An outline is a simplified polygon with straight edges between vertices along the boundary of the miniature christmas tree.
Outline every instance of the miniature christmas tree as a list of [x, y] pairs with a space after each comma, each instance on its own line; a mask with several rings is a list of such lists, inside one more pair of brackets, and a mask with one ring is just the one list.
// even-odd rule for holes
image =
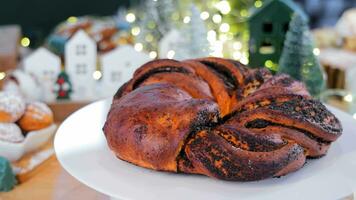
[[140, 29], [140, 33], [136, 37], [136, 42], [143, 44], [146, 50], [150, 50], [157, 49], [157, 44], [159, 40], [163, 35], [157, 27], [161, 24], [157, 24], [159, 17], [157, 9], [157, 2], [155, 1], [148, 0], [147, 2], [146, 0], [141, 10], [145, 12], [142, 12], [142, 16], [139, 22], [138, 21], [138, 26]]
[[302, 80], [306, 85], [308, 90], [312, 95], [317, 96], [326, 88], [325, 78], [325, 73], [319, 61], [313, 52], [314, 47], [313, 44], [309, 30], [307, 32], [307, 36], [303, 41], [303, 46], [307, 47], [308, 51], [308, 53], [304, 58], [301, 75], [302, 76]]
[[56, 79], [55, 87], [54, 89], [57, 94], [57, 99], [60, 100], [66, 100], [70, 99], [70, 95], [72, 92], [72, 85], [69, 79], [69, 78], [68, 74], [64, 71], [62, 71], [58, 76], [57, 81]]
[[288, 74], [297, 80], [301, 80], [301, 70], [303, 63], [303, 58], [305, 54], [303, 50], [303, 42], [304, 35], [307, 30], [307, 22], [298, 15], [294, 15], [289, 25], [289, 29], [287, 33], [282, 54], [279, 63], [279, 72]]
[[289, 25], [289, 29], [287, 33], [283, 51], [281, 57], [279, 61], [279, 73], [284, 73], [288, 74], [294, 78], [298, 80], [303, 81], [306, 85], [309, 91], [313, 95], [319, 95], [325, 87], [324, 73], [318, 61], [313, 52], [313, 44], [308, 26], [307, 21], [299, 15], [295, 14], [294, 15]]
[[158, 17], [157, 15], [158, 22], [157, 20], [158, 28], [163, 35], [164, 35], [169, 32], [172, 28], [173, 24], [172, 19], [173, 12], [175, 11], [176, 7], [176, 1], [170, 0], [160, 0], [156, 1], [157, 5], [156, 4], [157, 13]]
[[205, 57], [209, 55], [208, 45], [209, 43], [207, 39], [207, 33], [204, 21], [200, 18], [200, 12], [197, 8], [196, 6], [192, 5], [191, 8], [191, 21], [180, 31], [182, 38], [181, 44], [179, 44], [183, 47], [177, 49], [175, 58], [180, 60], [185, 59], [196, 58], [201, 57]]

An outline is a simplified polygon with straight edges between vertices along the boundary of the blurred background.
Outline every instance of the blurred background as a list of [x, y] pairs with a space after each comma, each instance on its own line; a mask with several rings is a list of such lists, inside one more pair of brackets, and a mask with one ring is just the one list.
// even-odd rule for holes
[[[25, 108], [25, 102], [41, 102], [42, 108], [48, 106], [46, 114], [50, 115], [50, 127], [61, 124], [71, 113], [96, 100], [112, 97], [119, 87], [130, 79], [137, 68], [150, 60], [164, 58], [181, 60], [212, 56], [234, 59], [251, 68], [266, 68], [274, 74], [285, 73], [304, 83], [309, 92], [313, 97], [347, 112], [356, 120], [356, 0], [178, 0], [24, 0], [0, 0], [0, 108], [9, 106], [17, 111], [14, 101]], [[29, 141], [33, 151], [25, 152], [20, 145], [12, 145], [11, 138], [19, 136], [22, 145], [29, 134], [27, 128], [19, 125], [24, 112], [7, 124], [17, 130], [6, 128], [0, 121], [0, 134], [5, 134], [5, 141], [11, 146], [0, 146], [0, 172], [7, 172], [7, 180], [3, 186], [0, 173], [0, 199], [26, 199], [30, 196], [34, 199], [108, 199], [100, 194], [86, 187], [74, 179], [61, 168], [54, 154], [52, 141], [55, 128], [39, 138], [40, 142]], [[31, 126], [38, 123], [28, 123]]]
[[[120, 6], [127, 8], [139, 5], [140, 0], [104, 0], [100, 1], [72, 0], [51, 1], [45, 0], [2, 0], [0, 8], [0, 25], [13, 24], [17, 24], [21, 25], [24, 35], [29, 36], [33, 42], [31, 45], [39, 45], [56, 25], [70, 16], [81, 16], [86, 15], [105, 16], [114, 15]], [[342, 13], [348, 9], [356, 6], [356, 0], [296, 0], [296, 2], [302, 6], [310, 18], [310, 25], [312, 28], [329, 26], [335, 25]]]

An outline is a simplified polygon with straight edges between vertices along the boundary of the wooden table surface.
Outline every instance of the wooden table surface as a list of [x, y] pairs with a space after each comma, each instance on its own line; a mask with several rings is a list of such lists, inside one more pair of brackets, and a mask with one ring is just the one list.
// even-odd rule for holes
[[[53, 155], [30, 172], [20, 178], [21, 183], [15, 187], [12, 191], [8, 192], [0, 193], [0, 200], [70, 200], [108, 200], [108, 197], [86, 186], [75, 179], [62, 168], [55, 155]], [[53, 139], [47, 142], [44, 146], [39, 149], [39, 151], [46, 149], [53, 148]], [[75, 106], [69, 105], [69, 106], [70, 110], [75, 110], [82, 106]], [[22, 161], [28, 159], [32, 153], [26, 155], [21, 159]], [[68, 116], [68, 113], [64, 114]], [[60, 118], [64, 118], [62, 115]]]
[[[63, 169], [54, 155], [51, 156], [51, 157], [30, 173], [25, 177], [23, 182], [15, 187], [12, 191], [4, 193], [0, 193], [0, 200], [66, 200], [106, 200], [110, 198], [84, 185], [71, 176]], [[69, 102], [63, 102], [61, 103], [49, 104], [50, 108], [54, 111], [55, 115], [54, 118], [58, 125], [70, 114], [82, 107], [88, 104], [88, 102], [81, 102], [77, 103]], [[53, 140], [50, 140], [45, 146], [44, 148], [53, 148]]]
[[109, 198], [102, 194], [93, 190], [79, 182], [66, 172], [60, 165], [54, 154], [38, 168], [35, 175], [23, 183], [15, 187], [15, 189], [10, 192], [0, 193], [0, 200], [31, 200], [29, 199], [38, 200], [96, 200], [108, 200]]

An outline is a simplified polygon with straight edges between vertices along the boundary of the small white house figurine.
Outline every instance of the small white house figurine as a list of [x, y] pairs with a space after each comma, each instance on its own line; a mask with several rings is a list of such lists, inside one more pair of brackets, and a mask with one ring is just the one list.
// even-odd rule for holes
[[61, 69], [61, 62], [60, 58], [45, 48], [41, 47], [24, 59], [23, 63], [24, 71], [30, 74], [36, 78], [40, 84], [42, 91], [42, 95], [41, 99], [48, 102], [55, 100], [56, 97], [53, 91], [53, 87], [58, 74]]
[[72, 37], [65, 45], [65, 69], [71, 79], [73, 90], [71, 97], [74, 100], [88, 100], [93, 99], [94, 94], [95, 82], [93, 78], [93, 74], [96, 70], [97, 58], [97, 49], [95, 41], [90, 38], [87, 33], [82, 30], [78, 30]]
[[113, 95], [119, 87], [130, 79], [133, 75], [134, 71], [142, 65], [150, 60], [149, 56], [145, 53], [141, 52], [137, 52], [132, 46], [127, 45], [121, 46], [101, 56], [102, 72], [103, 76], [102, 77], [102, 92], [103, 92], [102, 96], [107, 97]]

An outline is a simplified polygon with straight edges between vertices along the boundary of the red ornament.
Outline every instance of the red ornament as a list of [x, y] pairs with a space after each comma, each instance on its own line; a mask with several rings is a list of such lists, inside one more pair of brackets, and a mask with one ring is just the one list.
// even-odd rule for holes
[[65, 91], [61, 90], [58, 92], [58, 94], [61, 98], [62, 97], [66, 96], [67, 93]]
[[63, 78], [59, 78], [57, 81], [58, 84], [62, 85], [65, 81]]

